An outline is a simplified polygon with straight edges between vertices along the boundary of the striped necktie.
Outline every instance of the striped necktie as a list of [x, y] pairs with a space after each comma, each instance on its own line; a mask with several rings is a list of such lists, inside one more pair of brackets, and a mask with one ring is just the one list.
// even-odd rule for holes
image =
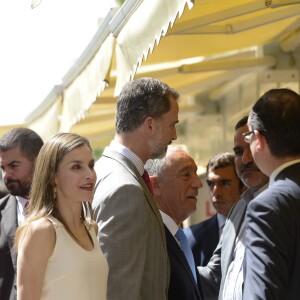
[[26, 217], [28, 215], [29, 211], [29, 201], [28, 199], [24, 205], [23, 211], [23, 215]]

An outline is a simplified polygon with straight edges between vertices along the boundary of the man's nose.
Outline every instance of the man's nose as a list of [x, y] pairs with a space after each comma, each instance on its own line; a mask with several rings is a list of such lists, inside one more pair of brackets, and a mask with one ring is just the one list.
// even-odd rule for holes
[[9, 179], [11, 179], [13, 174], [11, 174], [13, 173], [7, 170], [2, 170], [2, 176], [5, 182], [6, 181]]
[[243, 165], [244, 164], [252, 163], [253, 161], [253, 157], [251, 152], [250, 147], [246, 147], [244, 150], [242, 158]]
[[201, 188], [203, 186], [202, 182], [199, 177], [198, 175], [195, 175], [193, 186], [197, 188]]

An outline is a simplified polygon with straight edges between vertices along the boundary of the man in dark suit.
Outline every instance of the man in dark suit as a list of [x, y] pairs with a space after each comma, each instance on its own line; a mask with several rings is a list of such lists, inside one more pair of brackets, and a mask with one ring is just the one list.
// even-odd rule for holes
[[7, 195], [8, 195], [9, 192], [8, 191], [3, 181], [2, 180], [1, 178], [0, 183], [0, 199]]
[[254, 162], [249, 146], [244, 140], [243, 133], [248, 131], [247, 121], [248, 117], [245, 116], [235, 124], [234, 146], [235, 162], [236, 171], [238, 176], [248, 188], [243, 194], [240, 201], [237, 202], [229, 213], [223, 231], [220, 241], [211, 259], [206, 267], [199, 267], [200, 274], [205, 294], [206, 300], [218, 300], [231, 299], [242, 300], [243, 278], [243, 259], [245, 248], [243, 241], [245, 240], [245, 228], [246, 224], [244, 216], [248, 205], [251, 200], [267, 186], [268, 177], [260, 171]]
[[188, 240], [188, 242], [192, 250], [195, 262], [197, 266], [205, 266], [210, 259], [214, 251], [218, 244], [221, 232], [225, 223], [225, 216], [217, 213], [211, 217], [199, 223], [192, 225], [184, 230]]
[[196, 266], [206, 266], [218, 244], [227, 215], [234, 204], [240, 199], [241, 195], [245, 189], [244, 185], [237, 175], [234, 160], [234, 155], [228, 152], [220, 153], [212, 157], [208, 162], [206, 170], [206, 174], [207, 182], [212, 203], [217, 212], [217, 214], [210, 218], [185, 229], [185, 232], [194, 255]]
[[96, 162], [95, 167], [97, 174], [97, 186], [93, 203], [95, 216], [99, 226], [99, 241], [103, 252], [107, 259], [109, 267], [107, 298], [112, 299], [150, 300], [155, 299], [165, 300], [167, 296], [169, 277], [169, 266], [164, 228], [162, 220], [151, 193], [146, 184], [147, 179], [144, 170], [144, 165], [148, 159], [164, 156], [169, 145], [177, 138], [175, 126], [178, 122], [178, 93], [165, 84], [154, 78], [141, 78], [127, 83], [122, 90], [117, 103], [116, 124], [116, 134], [114, 139], [104, 151], [102, 157]]
[[16, 300], [16, 278], [15, 274], [16, 270], [16, 253], [14, 247], [14, 238], [17, 227], [24, 221], [25, 215], [25, 211], [24, 207], [28, 200], [35, 161], [43, 142], [41, 138], [32, 130], [24, 128], [15, 128], [0, 138], [0, 165], [4, 182], [10, 194], [0, 199], [0, 300]]
[[199, 278], [197, 275], [192, 253], [190, 248], [186, 248], [188, 252], [184, 252], [185, 245], [188, 247], [187, 240], [186, 245], [180, 243], [180, 236], [178, 236], [178, 231], [183, 232], [180, 227], [181, 223], [192, 213], [196, 210], [197, 197], [198, 191], [202, 184], [197, 174], [197, 167], [194, 161], [186, 151], [178, 149], [170, 149], [167, 153], [166, 157], [162, 159], [150, 160], [146, 163], [146, 168], [149, 172], [154, 194], [154, 199], [160, 211], [165, 227], [169, 260], [171, 267], [171, 273], [169, 290], [168, 295], [168, 300], [195, 300], [204, 299]]
[[246, 234], [246, 271], [243, 300], [262, 299], [274, 300], [278, 299], [298, 300], [300, 296], [300, 286], [299, 282], [300, 274], [300, 140], [299, 136], [300, 130], [300, 95], [290, 89], [272, 89], [263, 95], [254, 105], [250, 113], [248, 121], [249, 131], [244, 134], [245, 141], [249, 143], [252, 154], [256, 163], [263, 172], [270, 177], [269, 188], [262, 193], [248, 205], [246, 217], [248, 226]]

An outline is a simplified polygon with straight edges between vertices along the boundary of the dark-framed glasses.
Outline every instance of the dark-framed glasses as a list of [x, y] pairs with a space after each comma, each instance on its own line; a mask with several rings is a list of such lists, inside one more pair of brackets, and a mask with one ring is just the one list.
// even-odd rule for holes
[[251, 140], [251, 137], [253, 133], [254, 135], [254, 130], [250, 130], [252, 131], [248, 131], [242, 134], [245, 142], [250, 144]]

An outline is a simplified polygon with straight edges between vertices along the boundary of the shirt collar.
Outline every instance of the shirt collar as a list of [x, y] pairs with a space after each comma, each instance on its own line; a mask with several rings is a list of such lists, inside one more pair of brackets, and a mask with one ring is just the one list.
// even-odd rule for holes
[[267, 183], [261, 187], [256, 191], [254, 192], [250, 189], [249, 188], [242, 194], [241, 199], [241, 200], [246, 202], [247, 203], [248, 203], [254, 198], [262, 192], [267, 188], [268, 188], [268, 183]]
[[245, 203], [249, 203], [254, 197], [254, 194], [252, 190], [248, 188], [241, 196], [241, 200], [247, 202]]
[[117, 141], [116, 140], [112, 140], [110, 144], [109, 148], [123, 155], [133, 163], [142, 177], [143, 174], [144, 172], [144, 165], [142, 160], [134, 153], [128, 148]]
[[24, 207], [28, 200], [28, 199], [18, 196], [16, 196], [17, 201], [18, 205], [18, 208], [21, 213], [23, 213]]
[[268, 182], [260, 188], [254, 193], [254, 197], [255, 197], [265, 190], [266, 189], [268, 188], [269, 184], [269, 182]]
[[163, 222], [168, 229], [171, 233], [174, 237], [179, 227], [171, 217], [162, 211], [160, 210], [159, 209]]
[[219, 213], [217, 213], [217, 216], [219, 229], [222, 229], [224, 225], [226, 220], [226, 216]]

